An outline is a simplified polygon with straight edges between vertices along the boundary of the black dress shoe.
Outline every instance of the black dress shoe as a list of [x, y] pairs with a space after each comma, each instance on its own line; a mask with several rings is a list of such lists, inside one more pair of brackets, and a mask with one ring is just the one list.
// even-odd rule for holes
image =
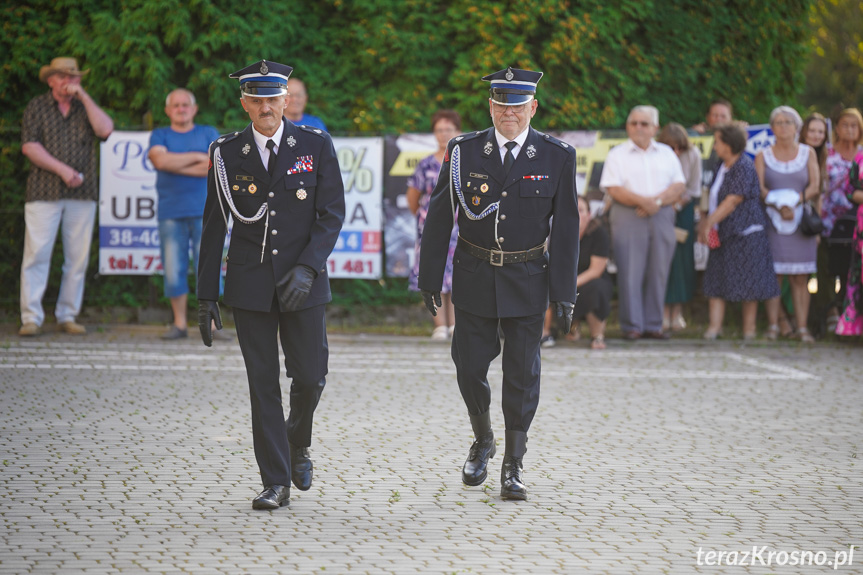
[[489, 439], [475, 440], [470, 448], [468, 457], [464, 465], [462, 475], [462, 479], [465, 484], [469, 486], [477, 486], [482, 484], [487, 478], [487, 468], [489, 459], [493, 457], [496, 452], [496, 448], [493, 435]]
[[505, 500], [527, 500], [527, 486], [523, 483], [521, 476], [522, 464], [522, 460], [512, 456], [505, 456], [501, 474], [501, 498]]
[[501, 474], [501, 498], [505, 500], [527, 500], [528, 490], [521, 477], [522, 465], [522, 459], [526, 452], [527, 437], [526, 432], [506, 430], [505, 435], [505, 452]]
[[490, 421], [490, 411], [484, 413], [477, 415], [470, 415], [471, 426], [474, 432], [475, 440], [470, 448], [468, 457], [463, 467], [462, 480], [468, 486], [479, 486], [486, 480], [488, 460], [495, 455], [496, 450], [493, 432]]
[[265, 510], [273, 510], [289, 504], [289, 497], [290, 493], [289, 486], [277, 485], [273, 485], [263, 490], [258, 496], [253, 499], [252, 509]]
[[631, 330], [630, 331], [626, 331], [623, 335], [624, 339], [631, 341], [637, 340], [641, 338], [642, 336], [641, 332], [635, 331], [636, 330]]
[[313, 465], [309, 455], [309, 451], [307, 447], [298, 447], [289, 443], [291, 466], [291, 478], [292, 482], [296, 488], [302, 491], [308, 490], [311, 486], [313, 475]]

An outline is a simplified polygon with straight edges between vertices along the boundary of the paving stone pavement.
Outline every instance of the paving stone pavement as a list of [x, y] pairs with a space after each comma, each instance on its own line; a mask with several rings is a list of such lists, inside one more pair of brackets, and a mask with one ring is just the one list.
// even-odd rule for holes
[[[503, 431], [500, 407], [500, 360], [492, 364], [492, 419], [500, 444], [485, 486], [470, 488], [460, 483], [460, 469], [472, 438], [447, 346], [420, 338], [332, 336], [330, 372], [315, 423], [313, 488], [306, 492], [292, 491], [290, 506], [274, 512], [252, 511], [250, 501], [261, 486], [252, 450], [247, 384], [238, 345], [219, 341], [209, 350], [195, 340], [160, 342], [154, 330], [110, 327], [84, 337], [51, 334], [30, 341], [0, 332], [0, 573], [312, 573], [559, 574], [821, 573], [834, 572], [863, 574], [863, 548], [847, 556], [850, 545], [863, 545], [863, 474], [860, 467], [863, 424], [863, 353], [859, 346], [740, 345], [693, 342], [612, 342], [604, 353], [570, 345], [543, 350], [542, 392], [524, 463], [530, 498], [525, 502], [503, 502], [498, 495]], [[725, 552], [722, 566], [710, 565], [710, 552]], [[792, 565], [794, 555], [823, 565]]]

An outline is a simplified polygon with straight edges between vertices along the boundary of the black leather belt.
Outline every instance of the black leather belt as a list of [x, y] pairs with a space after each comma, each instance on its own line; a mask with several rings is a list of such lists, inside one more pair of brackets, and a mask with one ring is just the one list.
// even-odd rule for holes
[[534, 260], [544, 256], [546, 249], [545, 243], [525, 251], [511, 252], [507, 252], [499, 250], [491, 250], [477, 246], [471, 243], [459, 236], [458, 241], [458, 245], [469, 254], [479, 259], [487, 261], [493, 265], [500, 267], [506, 264], [519, 263]]

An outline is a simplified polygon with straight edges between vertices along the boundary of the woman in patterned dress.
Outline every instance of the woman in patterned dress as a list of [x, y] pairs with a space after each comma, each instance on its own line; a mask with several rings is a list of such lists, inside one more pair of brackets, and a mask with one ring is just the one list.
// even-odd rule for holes
[[769, 244], [766, 234], [766, 220], [760, 202], [760, 185], [753, 163], [744, 153], [747, 133], [737, 125], [721, 125], [714, 134], [714, 150], [722, 162], [716, 169], [709, 196], [709, 214], [700, 223], [698, 237], [700, 242], [711, 247], [703, 282], [703, 292], [709, 299], [709, 326], [703, 337], [709, 340], [716, 339], [721, 333], [726, 301], [742, 301], [744, 340], [754, 339], [756, 331], [756, 315], [758, 302], [779, 296], [780, 292], [776, 278]]
[[[824, 261], [823, 274], [819, 274], [819, 292], [822, 285], [828, 293], [826, 326], [829, 333], [835, 331], [838, 320], [838, 309], [845, 297], [847, 279], [851, 257], [851, 237], [846, 233], [851, 219], [855, 217], [856, 206], [849, 201], [849, 196], [853, 191], [849, 181], [849, 172], [856, 154], [863, 153], [863, 115], [855, 108], [848, 108], [841, 112], [834, 126], [833, 146], [829, 146], [826, 162], [827, 178], [827, 190], [822, 198], [821, 213], [824, 228], [820, 250]], [[839, 278], [840, 288], [837, 294], [834, 287], [837, 278]]]
[[[863, 334], [863, 209], [858, 209], [857, 212], [847, 284], [847, 289], [843, 311], [837, 322], [836, 335], [854, 336]], [[863, 180], [860, 175], [863, 170], [863, 152], [858, 152], [854, 159], [850, 177], [850, 186], [853, 190], [848, 196], [849, 200], [859, 207], [863, 202]]]
[[[776, 139], [775, 143], [761, 151], [755, 158], [755, 167], [759, 177], [762, 201], [766, 203], [769, 217], [767, 231], [774, 263], [774, 268], [780, 283], [783, 276], [789, 278], [797, 328], [794, 336], [807, 343], [815, 342], [807, 327], [810, 298], [808, 287], [809, 276], [816, 272], [817, 241], [815, 236], [806, 236], [798, 229], [804, 202], [820, 196], [820, 176], [815, 151], [809, 146], [798, 141], [798, 135], [803, 123], [797, 111], [788, 106], [779, 106], [770, 113], [770, 125]], [[766, 305], [769, 326], [765, 337], [775, 340], [779, 334], [779, 317], [780, 301], [778, 297], [768, 301]], [[791, 190], [797, 193], [793, 205], [773, 205], [774, 191]]]
[[[431, 122], [432, 130], [438, 144], [438, 151], [422, 160], [418, 164], [413, 175], [408, 179], [406, 195], [409, 207], [417, 219], [417, 233], [414, 262], [409, 279], [409, 288], [413, 291], [419, 291], [417, 284], [421, 240], [431, 195], [437, 182], [446, 148], [450, 139], [459, 135], [461, 128], [461, 119], [458, 113], [453, 110], [440, 110], [432, 116]], [[435, 327], [432, 334], [432, 340], [446, 340], [452, 336], [455, 320], [451, 297], [453, 265], [452, 261], [458, 237], [458, 226], [456, 222], [453, 227], [441, 293], [442, 309], [433, 319]]]

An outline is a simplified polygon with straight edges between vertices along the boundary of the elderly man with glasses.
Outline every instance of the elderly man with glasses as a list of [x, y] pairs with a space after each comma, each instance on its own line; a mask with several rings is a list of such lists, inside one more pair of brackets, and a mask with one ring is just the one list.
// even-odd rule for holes
[[630, 111], [626, 124], [628, 140], [610, 150], [603, 168], [600, 185], [614, 200], [610, 213], [614, 260], [617, 267], [620, 325], [626, 339], [635, 340], [641, 338], [668, 339], [669, 334], [662, 329], [663, 310], [668, 277], [676, 243], [674, 228], [675, 214], [673, 207], [685, 191], [685, 181], [679, 159], [671, 148], [654, 140], [659, 124], [658, 110], [651, 106], [637, 106]]
[[501, 353], [499, 330], [504, 334], [502, 400], [505, 429], [505, 450], [501, 473], [501, 498], [515, 500], [527, 499], [527, 489], [521, 474], [528, 432], [538, 404], [540, 377], [540, 344], [544, 315], [550, 299], [554, 303], [568, 333], [576, 294], [579, 220], [575, 184], [575, 150], [568, 144], [532, 129], [529, 124], [538, 107], [535, 95], [541, 72], [508, 68], [482, 78], [490, 83], [489, 111], [495, 127], [454, 137], [448, 144], [438, 183], [432, 194], [422, 239], [418, 285], [433, 316], [441, 305], [440, 295], [454, 215], [458, 217], [459, 237], [453, 260], [452, 300], [456, 319], [451, 349], [458, 379], [475, 437], [462, 471], [462, 481], [469, 486], [481, 485], [487, 477], [488, 461], [497, 451], [490, 416], [491, 393], [487, 377], [490, 362]]

